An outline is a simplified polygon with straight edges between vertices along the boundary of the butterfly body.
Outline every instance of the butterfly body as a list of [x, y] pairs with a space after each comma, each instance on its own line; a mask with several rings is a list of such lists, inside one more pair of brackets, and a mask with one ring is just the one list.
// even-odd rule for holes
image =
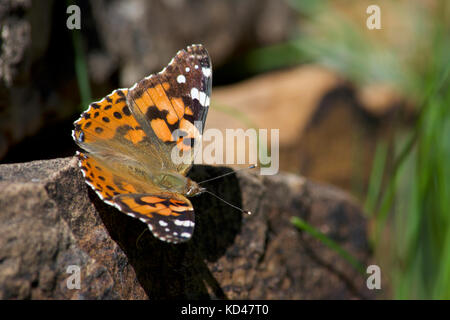
[[[186, 241], [191, 238], [195, 223], [194, 212], [191, 202], [186, 198], [197, 195], [205, 191], [196, 182], [186, 177], [195, 156], [194, 147], [201, 139], [208, 109], [211, 90], [211, 64], [207, 51], [200, 45], [193, 45], [184, 50], [179, 51], [166, 68], [159, 73], [145, 78], [129, 89], [117, 89], [100, 101], [92, 103], [89, 107], [74, 124], [73, 138], [86, 152], [78, 153], [79, 165], [88, 185], [93, 188], [102, 200], [123, 212], [144, 222], [156, 237], [164, 241], [175, 243]], [[187, 153], [189, 161], [177, 162], [172, 159], [173, 153]]]

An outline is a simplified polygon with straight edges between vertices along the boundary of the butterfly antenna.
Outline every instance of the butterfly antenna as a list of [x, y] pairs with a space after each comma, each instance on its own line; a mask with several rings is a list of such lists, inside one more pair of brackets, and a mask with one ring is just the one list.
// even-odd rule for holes
[[238, 169], [231, 172], [226, 173], [222, 175], [209, 179], [203, 181], [198, 183], [199, 185], [203, 183], [209, 182], [214, 180], [222, 178], [229, 175], [234, 174], [239, 171], [244, 170], [256, 168], [258, 166], [255, 164], [253, 165], [248, 166], [250, 167]]
[[213, 196], [230, 206], [238, 210], [243, 213], [247, 213], [245, 214], [251, 215], [251, 212], [238, 207], [232, 204], [221, 198], [215, 194], [205, 189], [202, 191], [205, 192]]
[[146, 228], [145, 229], [141, 234], [140, 234], [136, 240], [136, 247], [139, 248], [139, 245], [138, 244], [141, 238], [144, 234], [144, 233], [150, 229]]

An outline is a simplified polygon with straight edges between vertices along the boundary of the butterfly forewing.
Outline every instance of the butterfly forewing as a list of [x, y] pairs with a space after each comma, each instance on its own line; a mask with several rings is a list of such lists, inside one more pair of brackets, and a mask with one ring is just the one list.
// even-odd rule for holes
[[155, 136], [158, 138], [154, 141], [167, 157], [163, 164], [184, 175], [191, 166], [195, 153], [190, 152], [190, 162], [186, 164], [173, 163], [171, 156], [172, 150], [175, 146], [181, 151], [187, 152], [192, 151], [192, 148], [201, 138], [209, 106], [212, 79], [210, 58], [206, 50], [202, 46], [198, 45], [179, 51], [166, 68], [158, 74], [152, 75], [142, 80], [130, 89], [127, 97], [130, 108], [137, 120], [147, 132], [149, 136]]

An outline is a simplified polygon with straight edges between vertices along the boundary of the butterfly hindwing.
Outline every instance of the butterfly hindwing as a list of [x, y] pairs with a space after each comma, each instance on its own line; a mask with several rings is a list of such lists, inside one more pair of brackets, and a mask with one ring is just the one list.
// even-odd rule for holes
[[[98, 195], [104, 202], [115, 207], [121, 211], [148, 224], [149, 228], [156, 237], [167, 242], [176, 243], [189, 240], [193, 232], [194, 226], [194, 211], [192, 205], [188, 199], [182, 195], [171, 193], [165, 193], [158, 190], [150, 188], [146, 190], [138, 184], [127, 181], [119, 174], [106, 167], [96, 158], [83, 153], [78, 153], [79, 165], [87, 183]], [[146, 191], [151, 193], [137, 193]]]
[[104, 165], [101, 160], [92, 155], [84, 153], [77, 153], [78, 163], [86, 182], [99, 196], [102, 200], [111, 205], [114, 205], [113, 197], [119, 194], [125, 194], [153, 190], [151, 189], [147, 189], [142, 184], [138, 183], [129, 177], [125, 178], [124, 176], [117, 173]]
[[183, 196], [175, 194], [126, 194], [116, 196], [113, 200], [120, 209], [122, 211], [138, 218], [143, 222], [147, 224], [154, 235], [161, 240], [172, 243], [177, 243], [186, 241], [191, 238], [195, 226], [194, 215], [194, 211], [192, 205], [188, 199]]

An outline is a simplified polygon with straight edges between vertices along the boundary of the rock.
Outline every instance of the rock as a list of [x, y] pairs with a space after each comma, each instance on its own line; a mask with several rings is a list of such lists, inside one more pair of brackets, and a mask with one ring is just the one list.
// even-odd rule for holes
[[[184, 244], [171, 245], [155, 239], [144, 224], [103, 203], [84, 182], [74, 157], [0, 166], [0, 299], [168, 299], [181, 298], [204, 299], [276, 299], [367, 298], [372, 296], [365, 287], [365, 280], [334, 252], [310, 236], [296, 230], [290, 222], [291, 215], [301, 217], [339, 243], [364, 263], [370, 259], [366, 235], [366, 222], [357, 203], [349, 196], [333, 187], [317, 184], [295, 175], [281, 173], [274, 176], [260, 176], [255, 172], [240, 172], [207, 185], [210, 190], [231, 202], [253, 212], [251, 216], [244, 215], [205, 193], [192, 199], [196, 214], [196, 229], [192, 240]], [[230, 171], [227, 167], [195, 166], [189, 176], [198, 181]], [[67, 273], [70, 265], [78, 266], [81, 273], [80, 289], [69, 289], [66, 284], [71, 274]]]
[[[221, 65], [241, 48], [248, 48], [277, 43], [286, 39], [289, 32], [297, 21], [295, 10], [286, 3], [274, 0], [225, 1], [217, 0], [203, 0], [194, 2], [182, 0], [161, 1], [123, 0], [113, 1], [96, 0], [90, 2], [95, 28], [105, 52], [110, 57], [105, 56], [105, 60], [121, 61], [120, 68], [120, 85], [129, 87], [150, 73], [161, 70], [169, 61], [177, 51], [193, 43], [201, 43], [205, 45], [213, 59], [215, 67]], [[92, 58], [98, 63], [99, 54]], [[103, 75], [97, 74], [96, 79], [101, 80]], [[109, 76], [106, 72], [103, 81]]]

